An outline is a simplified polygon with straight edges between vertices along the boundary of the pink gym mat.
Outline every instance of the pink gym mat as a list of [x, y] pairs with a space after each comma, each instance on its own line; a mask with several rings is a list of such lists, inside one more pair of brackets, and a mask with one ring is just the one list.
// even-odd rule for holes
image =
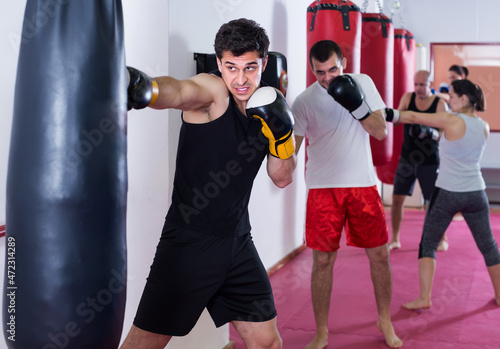
[[[433, 308], [426, 310], [410, 311], [400, 307], [403, 303], [413, 300], [418, 296], [418, 249], [425, 212], [421, 210], [405, 210], [401, 231], [402, 249], [390, 251], [393, 277], [392, 318], [396, 332], [404, 342], [403, 347], [415, 349], [487, 349], [500, 348], [500, 309], [493, 300], [493, 288], [483, 259], [464, 220], [453, 221], [447, 231], [450, 247], [448, 251], [437, 253], [437, 267], [433, 291]], [[367, 258], [364, 250], [346, 246], [344, 240], [341, 245], [334, 270], [334, 277], [329, 319], [329, 348], [344, 349], [376, 349], [387, 348], [383, 337], [376, 327], [377, 313]], [[271, 276], [278, 316], [278, 327], [283, 340], [283, 349], [304, 348], [314, 336], [315, 325], [310, 292], [310, 276], [312, 264], [312, 253], [310, 249], [306, 249]], [[492, 227], [496, 240], [500, 245], [500, 213], [490, 213]], [[231, 340], [235, 342], [235, 349], [245, 348], [241, 339], [231, 325]], [[387, 221], [390, 227], [390, 212], [386, 211]]]

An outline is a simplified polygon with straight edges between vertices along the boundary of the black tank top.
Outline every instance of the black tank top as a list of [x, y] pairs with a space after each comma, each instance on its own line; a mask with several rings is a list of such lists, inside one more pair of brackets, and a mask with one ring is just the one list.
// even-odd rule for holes
[[214, 235], [242, 235], [249, 232], [251, 228], [249, 220], [248, 207], [253, 182], [268, 151], [268, 139], [262, 134], [260, 121], [248, 118], [238, 110], [231, 95], [228, 108], [222, 116], [210, 122], [202, 124], [194, 124], [182, 122], [177, 154], [172, 200], [166, 219], [166, 227], [187, 229]]
[[[438, 142], [431, 139], [420, 140], [409, 135], [411, 124], [404, 124], [404, 136], [401, 153], [401, 160], [402, 160], [413, 165], [439, 165], [439, 155]], [[439, 97], [435, 97], [430, 107], [425, 112], [418, 109], [415, 102], [416, 95], [413, 91], [408, 108], [408, 110], [419, 112], [432, 113], [436, 112], [439, 101]]]

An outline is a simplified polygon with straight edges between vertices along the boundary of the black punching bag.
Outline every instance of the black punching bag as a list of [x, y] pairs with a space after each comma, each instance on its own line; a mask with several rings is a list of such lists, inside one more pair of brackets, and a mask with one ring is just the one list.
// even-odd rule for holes
[[3, 325], [8, 348], [31, 349], [113, 349], [118, 347], [122, 332], [126, 293], [126, 237], [125, 233], [127, 182], [126, 155], [126, 75], [121, 0], [84, 0], [60, 1], [27, 0], [18, 65], [7, 179], [6, 243], [6, 266], [4, 290]]

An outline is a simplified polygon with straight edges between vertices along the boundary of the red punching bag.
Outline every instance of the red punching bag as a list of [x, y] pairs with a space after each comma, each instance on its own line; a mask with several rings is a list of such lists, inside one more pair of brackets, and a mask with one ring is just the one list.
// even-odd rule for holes
[[[343, 55], [348, 62], [344, 73], [359, 73], [361, 54], [360, 48], [361, 42], [361, 15], [360, 8], [351, 1], [341, 0], [333, 0], [327, 1], [319, 0], [312, 3], [307, 9], [307, 51], [308, 57], [310, 48], [317, 42], [323, 40], [330, 40], [334, 41], [341, 47]], [[316, 79], [310, 68], [309, 57], [307, 63], [307, 73], [306, 80], [308, 86], [315, 82]]]
[[[361, 59], [361, 72], [370, 76], [374, 82], [379, 92], [387, 107], [392, 108], [393, 104], [393, 83], [394, 67], [393, 63], [394, 49], [394, 31], [392, 20], [381, 13], [362, 13], [362, 20]], [[379, 141], [370, 136], [370, 142], [372, 150], [373, 162], [375, 166], [383, 165], [389, 162], [392, 157], [393, 130], [392, 124], [387, 123], [387, 136], [384, 140]]]
[[[399, 104], [399, 102], [404, 94], [413, 90], [414, 86], [414, 75], [416, 68], [416, 46], [414, 38], [411, 32], [405, 29], [394, 29], [394, 107], [396, 108]], [[393, 155], [391, 161], [385, 165], [376, 167], [378, 178], [384, 183], [389, 184], [393, 184], [396, 170], [399, 162], [404, 135], [403, 130], [403, 125], [401, 124], [393, 127]]]
[[394, 103], [394, 107], [398, 106], [400, 100], [405, 93], [413, 91], [414, 87], [414, 76], [416, 68], [416, 44], [412, 33], [408, 30], [399, 28], [394, 30]]

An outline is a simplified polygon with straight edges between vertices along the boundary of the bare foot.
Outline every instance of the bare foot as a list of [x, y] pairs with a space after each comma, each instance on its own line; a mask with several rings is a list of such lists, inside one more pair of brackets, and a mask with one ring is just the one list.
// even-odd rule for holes
[[454, 218], [453, 216], [453, 221], [463, 221], [464, 219], [463, 215], [459, 212], [460, 213], [455, 214]]
[[389, 250], [396, 249], [400, 249], [401, 247], [401, 243], [398, 241], [391, 241], [393, 242], [389, 243], [388, 248], [389, 246]]
[[401, 339], [396, 335], [393, 327], [391, 322], [389, 321], [382, 324], [382, 320], [381, 322], [380, 319], [377, 322], [377, 327], [383, 334], [385, 338], [386, 343], [389, 348], [398, 348], [402, 347], [403, 343]]
[[328, 343], [328, 331], [325, 332], [317, 331], [315, 336], [313, 340], [304, 348], [307, 349], [322, 349], [326, 347]]
[[499, 306], [500, 306], [500, 297], [495, 297], [496, 304]]
[[444, 240], [441, 240], [438, 246], [437, 251], [447, 251], [449, 247], [449, 245], [446, 239], [442, 239]]
[[426, 300], [419, 297], [415, 300], [411, 302], [406, 303], [402, 306], [406, 309], [413, 310], [422, 309], [426, 309], [430, 308], [432, 304], [430, 300]]

